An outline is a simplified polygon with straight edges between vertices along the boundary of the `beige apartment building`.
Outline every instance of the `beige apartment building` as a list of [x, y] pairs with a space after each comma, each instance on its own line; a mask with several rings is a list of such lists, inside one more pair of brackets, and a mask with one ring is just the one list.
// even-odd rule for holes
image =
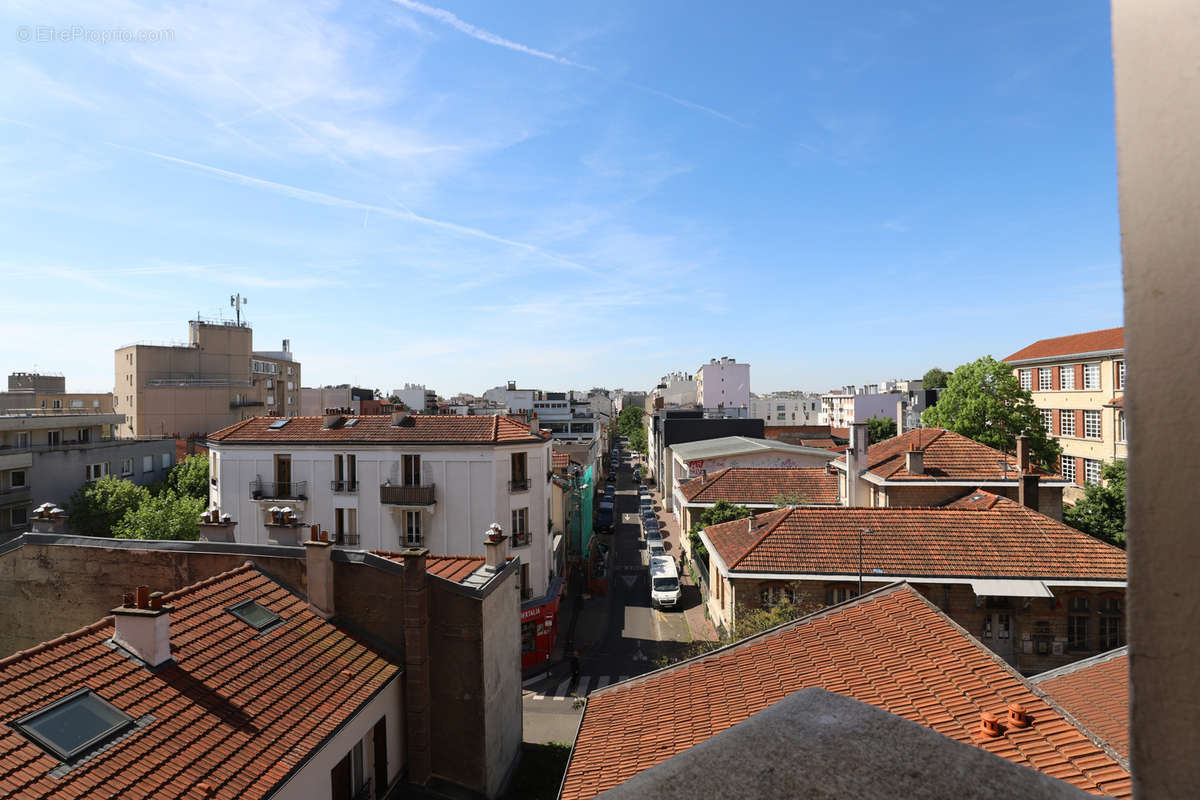
[[1058, 439], [1063, 451], [1059, 472], [1076, 486], [1064, 492], [1064, 499], [1075, 500], [1082, 496], [1084, 484], [1099, 482], [1103, 463], [1128, 456], [1123, 398], [1126, 373], [1122, 327], [1036, 341], [1004, 360], [1012, 366], [1022, 388], [1030, 391], [1034, 403], [1041, 411], [1047, 430]]
[[113, 413], [111, 393], [66, 393], [65, 377], [61, 375], [23, 372], [13, 372], [8, 377], [7, 391], [0, 392], [0, 411], [41, 409], [46, 410], [66, 409], [81, 412], [109, 414]]
[[112, 409], [126, 418], [117, 435], [138, 437], [170, 435], [175, 437], [202, 436], [252, 416], [298, 416], [300, 412], [301, 365], [292, 355], [289, 340], [284, 340], [279, 351], [256, 351], [253, 347], [253, 332], [246, 322], [189, 320], [189, 341], [185, 344], [136, 343], [115, 350], [115, 383]]

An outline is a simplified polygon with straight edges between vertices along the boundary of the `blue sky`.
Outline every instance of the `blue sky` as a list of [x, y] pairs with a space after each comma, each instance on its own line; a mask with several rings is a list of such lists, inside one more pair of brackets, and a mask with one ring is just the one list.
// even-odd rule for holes
[[[182, 340], [189, 316], [229, 313], [228, 295], [243, 292], [261, 350], [290, 337], [309, 385], [349, 381], [385, 389], [413, 380], [449, 393], [482, 390], [512, 378], [527, 386], [649, 388], [660, 375], [725, 355], [752, 363], [752, 390], [808, 389], [918, 375], [934, 364], [949, 368], [987, 352], [1001, 358], [1036, 339], [1122, 324], [1108, 8], [1098, 2], [921, 3], [496, 2], [379, 0], [350, 3], [173, 3], [169, 9], [128, 0], [101, 11], [93, 3], [17, 4], [0, 11], [0, 272], [0, 368], [65, 372], [70, 389], [110, 390], [114, 348], [135, 340]], [[113, 28], [160, 41], [97, 41]]]

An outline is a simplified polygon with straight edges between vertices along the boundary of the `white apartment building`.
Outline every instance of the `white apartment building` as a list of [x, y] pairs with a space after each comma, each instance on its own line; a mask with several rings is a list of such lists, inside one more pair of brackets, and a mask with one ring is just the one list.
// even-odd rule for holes
[[406, 383], [403, 389], [393, 389], [390, 396], [398, 397], [400, 401], [408, 408], [418, 413], [427, 412], [435, 412], [437, 408], [437, 395], [435, 391], [427, 388], [422, 384]]
[[210, 435], [210, 505], [233, 517], [232, 537], [236, 542], [295, 545], [306, 539], [310, 525], [320, 525], [337, 545], [357, 550], [392, 550], [421, 546], [435, 555], [485, 555], [484, 536], [490, 525], [498, 522], [510, 538], [511, 554], [520, 560], [522, 597], [528, 599], [546, 594], [552, 571], [549, 532], [551, 440], [508, 416], [415, 415], [399, 412], [389, 415], [349, 416], [333, 414], [311, 417], [247, 419]]
[[819, 424], [818, 420], [820, 412], [821, 401], [818, 395], [783, 395], [776, 394], [759, 397], [751, 397], [749, 418], [762, 419], [767, 426], [812, 425]]
[[706, 408], [737, 408], [748, 409], [750, 405], [750, 364], [740, 363], [726, 356], [719, 359], [712, 359], [697, 370], [696, 379], [697, 405]]
[[662, 377], [653, 394], [662, 401], [662, 407], [679, 407], [696, 405], [698, 397], [697, 377], [681, 371], [676, 371]]

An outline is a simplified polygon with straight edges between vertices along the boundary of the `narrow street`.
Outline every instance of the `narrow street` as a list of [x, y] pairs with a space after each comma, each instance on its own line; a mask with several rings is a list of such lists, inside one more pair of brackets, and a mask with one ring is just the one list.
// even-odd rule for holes
[[[560, 622], [564, 637], [571, 628], [573, 615], [579, 610], [574, 623], [574, 645], [579, 652], [580, 674], [577, 684], [572, 678], [566, 650], [560, 663], [552, 663], [548, 673], [529, 679], [523, 689], [525, 742], [572, 741], [582, 713], [582, 704], [575, 701], [609, 685], [658, 668], [664, 659], [682, 656], [695, 638], [714, 638], [711, 630], [693, 631], [682, 608], [663, 610], [651, 608], [647, 552], [638, 516], [638, 489], [625, 453], [616, 483], [614, 549], [608, 594], [588, 597], [579, 605], [573, 596], [565, 600]], [[668, 539], [668, 528], [676, 530], [673, 524], [663, 526], [666, 553], [678, 558], [678, 538]], [[685, 603], [698, 604], [698, 595], [690, 585], [683, 592]], [[665, 523], [667, 516], [654, 494], [657, 514]]]

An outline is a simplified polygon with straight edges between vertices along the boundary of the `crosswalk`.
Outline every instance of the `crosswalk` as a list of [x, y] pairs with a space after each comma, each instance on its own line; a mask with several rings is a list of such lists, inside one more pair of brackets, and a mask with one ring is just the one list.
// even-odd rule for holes
[[523, 696], [538, 700], [553, 700], [560, 701], [586, 697], [589, 693], [603, 688], [611, 684], [626, 680], [630, 677], [625, 675], [617, 677], [584, 675], [579, 678], [578, 685], [572, 690], [572, 679], [568, 678], [563, 680], [556, 685], [546, 687], [540, 690], [528, 689], [523, 689]]

